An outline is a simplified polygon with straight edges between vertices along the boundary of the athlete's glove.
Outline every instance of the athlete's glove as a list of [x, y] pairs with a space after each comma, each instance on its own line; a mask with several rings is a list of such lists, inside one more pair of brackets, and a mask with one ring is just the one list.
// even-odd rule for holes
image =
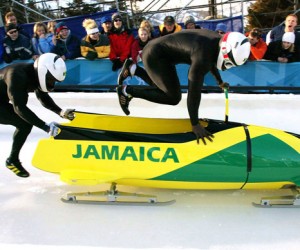
[[74, 113], [75, 109], [65, 109], [67, 110], [62, 110], [60, 113], [60, 117], [70, 120], [73, 120], [75, 118], [75, 114]]
[[229, 83], [225, 82], [223, 82], [219, 84], [219, 87], [222, 89], [229, 89]]
[[59, 125], [55, 122], [51, 122], [49, 125], [48, 123], [49, 129], [50, 127], [49, 134], [54, 137], [58, 135], [60, 132], [60, 128], [56, 125]]

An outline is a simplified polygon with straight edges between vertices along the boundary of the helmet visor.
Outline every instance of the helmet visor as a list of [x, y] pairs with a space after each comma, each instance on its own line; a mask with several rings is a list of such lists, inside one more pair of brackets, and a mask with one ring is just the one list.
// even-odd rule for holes
[[46, 75], [46, 86], [48, 91], [53, 91], [55, 86], [55, 84], [57, 80], [52, 74], [48, 71]]

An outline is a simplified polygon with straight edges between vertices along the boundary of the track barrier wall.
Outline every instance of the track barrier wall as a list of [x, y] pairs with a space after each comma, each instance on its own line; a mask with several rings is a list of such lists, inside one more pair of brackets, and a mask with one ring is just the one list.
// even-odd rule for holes
[[[230, 92], [247, 93], [256, 92], [279, 93], [300, 93], [300, 62], [286, 64], [267, 61], [248, 62], [242, 66], [229, 69], [220, 73], [224, 81], [230, 83]], [[67, 75], [64, 81], [56, 84], [55, 91], [61, 91], [78, 92], [82, 91], [89, 92], [101, 92], [114, 91], [117, 83], [118, 73], [121, 71], [114, 72], [111, 70], [112, 64], [109, 59], [102, 59], [91, 61], [84, 59], [66, 60], [67, 70]], [[186, 93], [187, 87], [189, 65], [180, 64], [176, 66], [178, 75], [181, 83], [182, 91]], [[204, 79], [204, 91], [211, 92], [217, 92], [221, 91], [217, 85], [213, 76], [209, 72]], [[147, 85], [139, 77], [128, 77], [124, 83], [131, 85]], [[32, 60], [18, 61], [19, 62], [33, 62]], [[8, 64], [2, 63], [0, 68], [4, 67]], [[142, 66], [142, 63], [138, 63]]]

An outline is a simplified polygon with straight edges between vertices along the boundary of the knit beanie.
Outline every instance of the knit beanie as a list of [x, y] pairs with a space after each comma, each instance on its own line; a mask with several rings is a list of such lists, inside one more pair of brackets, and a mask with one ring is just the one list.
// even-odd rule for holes
[[295, 36], [294, 32], [285, 32], [282, 38], [282, 42], [288, 42], [293, 44], [295, 41]]
[[186, 16], [184, 19], [184, 26], [185, 26], [190, 23], [195, 23], [195, 20], [193, 16]]
[[112, 16], [112, 21], [115, 21], [117, 19], [121, 19], [122, 21], [122, 18], [120, 14], [118, 13], [114, 13]]
[[88, 35], [99, 32], [98, 26], [97, 25], [95, 21], [96, 20], [90, 19], [86, 19], [83, 22], [82, 26], [83, 24], [83, 26], [86, 30], [86, 32]]
[[58, 34], [61, 30], [65, 29], [69, 29], [68, 28], [64, 22], [60, 22], [56, 24], [55, 29], [55, 33]]
[[18, 28], [14, 23], [10, 23], [6, 25], [5, 28], [5, 32], [7, 33], [11, 30], [18, 30]]

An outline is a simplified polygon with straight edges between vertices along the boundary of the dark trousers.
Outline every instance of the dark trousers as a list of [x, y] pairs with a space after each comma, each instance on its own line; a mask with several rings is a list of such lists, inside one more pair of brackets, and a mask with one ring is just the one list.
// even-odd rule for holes
[[33, 126], [25, 121], [14, 112], [13, 106], [9, 103], [0, 103], [0, 124], [11, 125], [15, 127], [16, 127], [16, 129], [13, 135], [13, 141], [11, 151], [9, 158], [11, 160], [19, 160], [19, 154], [27, 138], [31, 131]]

